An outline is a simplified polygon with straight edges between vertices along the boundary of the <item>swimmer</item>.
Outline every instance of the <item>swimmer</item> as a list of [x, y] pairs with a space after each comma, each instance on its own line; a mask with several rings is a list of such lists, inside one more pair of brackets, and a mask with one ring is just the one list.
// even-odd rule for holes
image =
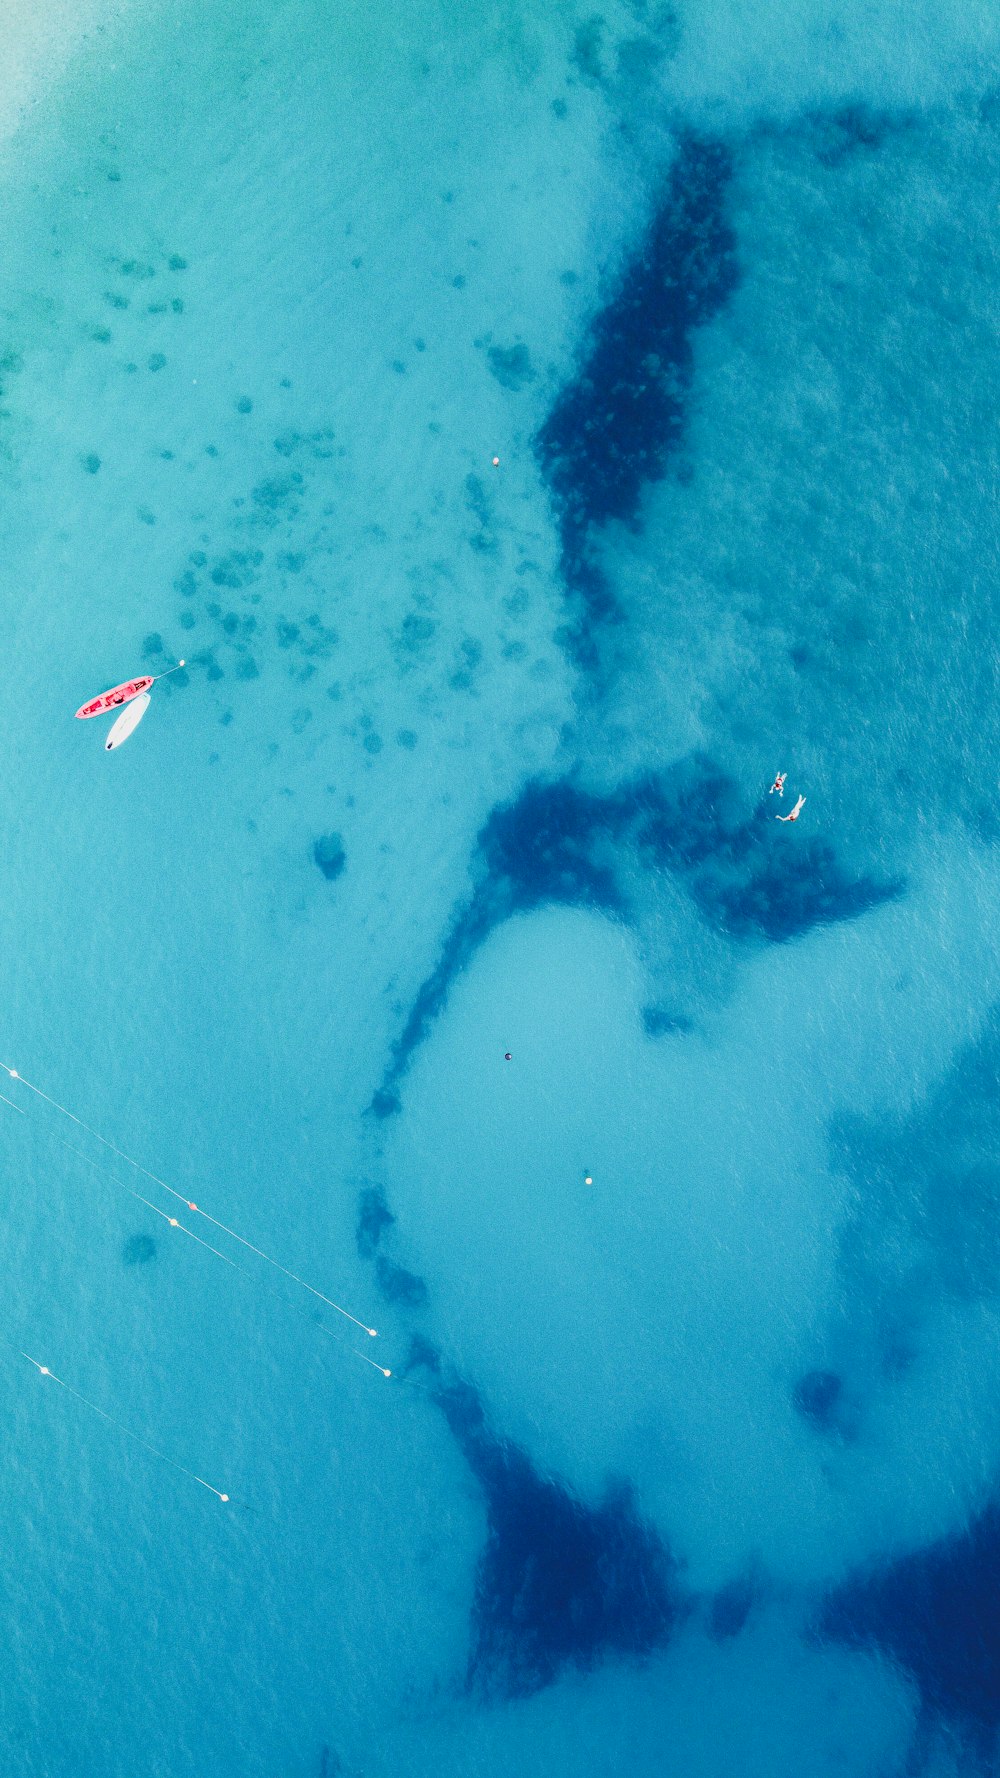
[[780, 797], [783, 796], [787, 773], [778, 772], [768, 794], [773, 794], [776, 790]]
[[784, 822], [793, 822], [798, 819], [802, 808], [806, 799], [803, 795], [800, 795], [795, 805], [787, 815], [775, 817], [776, 820]]
[[512, 1060], [512, 1052], [505, 1052], [504, 1059], [508, 1062]]

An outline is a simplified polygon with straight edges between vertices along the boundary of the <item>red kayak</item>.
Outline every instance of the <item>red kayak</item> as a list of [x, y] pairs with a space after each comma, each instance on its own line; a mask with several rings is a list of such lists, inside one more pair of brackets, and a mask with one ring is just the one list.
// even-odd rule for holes
[[184, 668], [186, 662], [182, 659], [172, 667], [154, 676], [141, 676], [121, 684], [82, 705], [75, 714], [77, 718], [88, 718], [107, 713], [129, 702], [147, 691], [154, 683]]
[[118, 685], [84, 704], [75, 713], [77, 718], [85, 719], [109, 712], [121, 706], [149, 689], [154, 682], [154, 676], [143, 676]]

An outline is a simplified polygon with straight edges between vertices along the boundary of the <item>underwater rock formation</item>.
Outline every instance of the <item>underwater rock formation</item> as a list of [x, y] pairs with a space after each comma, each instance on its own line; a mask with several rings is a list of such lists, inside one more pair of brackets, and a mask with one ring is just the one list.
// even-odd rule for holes
[[640, 1518], [628, 1487], [610, 1490], [598, 1508], [587, 1507], [562, 1482], [538, 1474], [525, 1451], [491, 1432], [477, 1392], [465, 1383], [439, 1390], [437, 1400], [486, 1498], [488, 1537], [477, 1570], [468, 1676], [469, 1687], [487, 1697], [524, 1697], [552, 1683], [568, 1665], [586, 1671], [610, 1656], [641, 1658], [666, 1642], [686, 1609], [677, 1584], [677, 1565], [653, 1528]]
[[820, 1637], [860, 1648], [877, 1649], [900, 1666], [916, 1683], [925, 1712], [960, 1728], [983, 1754], [995, 1745], [1000, 1716], [1000, 1507], [992, 1503], [962, 1531], [917, 1550], [878, 1570], [852, 1578], [828, 1598], [818, 1626]]
[[477, 839], [473, 862], [474, 894], [454, 919], [436, 966], [418, 992], [370, 1110], [381, 1118], [399, 1110], [398, 1084], [413, 1053], [446, 1000], [450, 985], [492, 930], [512, 915], [555, 904], [587, 907], [628, 919], [630, 882], [638, 871], [668, 871], [680, 881], [707, 923], [740, 941], [786, 942], [819, 925], [852, 918], [902, 893], [902, 881], [851, 875], [825, 840], [797, 837], [793, 847], [765, 804], [747, 812], [736, 784], [706, 756], [691, 755], [664, 772], [632, 779], [606, 795], [591, 794], [567, 779], [529, 781], [515, 801], [493, 808]]

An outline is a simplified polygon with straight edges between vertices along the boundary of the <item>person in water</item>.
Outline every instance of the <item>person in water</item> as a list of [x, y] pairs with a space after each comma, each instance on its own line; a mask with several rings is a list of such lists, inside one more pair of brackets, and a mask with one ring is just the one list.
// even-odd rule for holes
[[787, 777], [787, 773], [778, 772], [774, 781], [769, 791], [769, 795], [777, 791], [778, 795], [783, 797], [785, 781]]
[[793, 822], [798, 819], [802, 808], [806, 799], [803, 795], [800, 795], [795, 805], [786, 816], [778, 816], [774, 819], [784, 822]]

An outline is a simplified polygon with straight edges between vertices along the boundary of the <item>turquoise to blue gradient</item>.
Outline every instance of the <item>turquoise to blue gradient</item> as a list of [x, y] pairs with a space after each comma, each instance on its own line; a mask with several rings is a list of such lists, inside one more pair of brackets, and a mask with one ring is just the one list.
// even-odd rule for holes
[[[13, 1084], [0, 1118], [0, 1770], [33, 1778], [789, 1778], [990, 1772], [1000, 1714], [1000, 1654], [986, 1576], [999, 1575], [997, 1353], [1000, 1313], [998, 525], [1000, 26], [991, 9], [621, 3], [223, 4], [138, 4], [91, 13], [0, 149], [5, 244], [0, 279], [1, 1057], [91, 1128]], [[170, 1229], [175, 1202], [94, 1140], [93, 1130], [380, 1332], [376, 1342], [331, 1312], [208, 1223]], [[73, 722], [84, 698], [185, 656], [125, 748], [106, 756], [103, 722]], [[781, 768], [803, 817], [778, 829], [767, 787]]]

